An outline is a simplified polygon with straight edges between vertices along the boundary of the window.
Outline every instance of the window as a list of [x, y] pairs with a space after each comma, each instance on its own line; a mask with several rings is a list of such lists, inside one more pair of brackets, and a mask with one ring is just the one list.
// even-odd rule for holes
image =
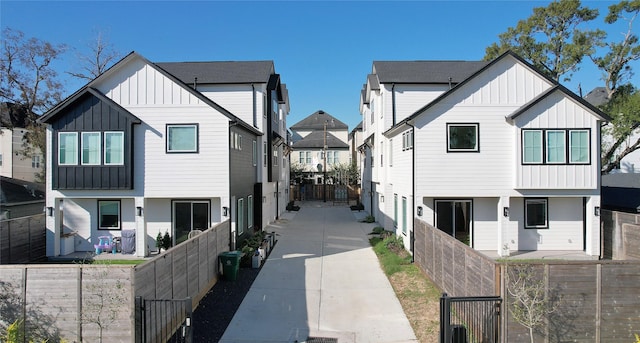
[[412, 149], [413, 147], [413, 130], [409, 130], [409, 131], [403, 133], [403, 151], [406, 150]]
[[188, 239], [188, 234], [194, 230], [206, 230], [210, 225], [210, 202], [199, 200], [174, 200], [172, 203], [173, 211], [172, 215], [173, 235], [174, 236], [173, 240], [176, 245]]
[[589, 163], [589, 130], [569, 130], [569, 163]]
[[105, 132], [104, 141], [105, 148], [104, 155], [104, 165], [124, 165], [124, 132]]
[[278, 150], [276, 147], [273, 151], [273, 166], [278, 166], [279, 155]]
[[99, 200], [98, 203], [98, 207], [99, 229], [104, 230], [121, 230], [120, 221], [120, 200]]
[[523, 132], [522, 138], [523, 152], [523, 163], [530, 164], [542, 163], [543, 159], [542, 134], [542, 130], [527, 130]]
[[380, 166], [383, 167], [384, 165], [384, 156], [383, 158], [384, 152], [384, 141], [381, 141], [380, 144], [380, 162]]
[[299, 161], [301, 164], [305, 164], [306, 162], [306, 152], [304, 151], [300, 151], [299, 154]]
[[525, 199], [525, 228], [530, 229], [548, 228], [548, 224], [547, 207], [548, 209], [547, 199]]
[[82, 132], [81, 136], [82, 138], [82, 159], [81, 161], [82, 165], [98, 165], [102, 162], [100, 161], [101, 149], [101, 136], [100, 132]]
[[373, 125], [375, 118], [375, 103], [374, 99], [371, 99], [371, 107], [370, 105], [371, 113], [371, 122]]
[[167, 135], [166, 150], [170, 153], [198, 153], [198, 124], [169, 124], [167, 127]]
[[390, 139], [389, 148], [389, 154], [388, 152], [389, 160], [389, 166], [392, 167], [393, 165], [393, 139]]
[[565, 130], [546, 130], [546, 156], [547, 154], [546, 163], [565, 163], [566, 159], [565, 138]]
[[268, 154], [267, 151], [267, 145], [266, 141], [264, 142], [263, 143], [263, 166], [266, 167], [267, 165]]
[[327, 151], [327, 163], [330, 164], [338, 164], [339, 162], [339, 152], [337, 151]]
[[307, 151], [306, 154], [306, 164], [311, 164], [312, 162], [311, 152], [309, 151]]
[[255, 140], [253, 140], [252, 145], [252, 163], [254, 167], [257, 166], [257, 141]]
[[253, 219], [254, 210], [253, 197], [254, 196], [250, 195], [248, 197], [247, 207], [248, 205], [248, 221], [247, 219], [248, 224], [248, 228], [253, 228], [253, 223], [254, 217]]
[[[32, 168], [36, 169], [40, 168], [40, 164], [41, 158], [39, 155], [36, 155], [32, 156]], [[1, 161], [1, 154], [0, 156], [0, 163]], [[1, 166], [1, 162], [0, 164]]]
[[0, 166], [2, 166], [3, 162], [2, 154], [0, 154]]
[[527, 129], [522, 131], [522, 164], [590, 164], [590, 129]]
[[407, 199], [406, 197], [402, 197], [402, 216], [403, 222], [402, 229], [402, 233], [406, 235], [407, 233]]
[[397, 228], [398, 216], [398, 195], [396, 194], [394, 194], [394, 220], [393, 225], [394, 223], [394, 228]]
[[60, 132], [59, 134], [58, 159], [59, 165], [77, 165], [78, 161], [78, 132]]
[[475, 123], [476, 124], [447, 124], [447, 152], [479, 152], [479, 133], [478, 135], [479, 124]]
[[244, 232], [244, 212], [244, 200], [245, 199], [241, 198], [237, 200], [237, 234], [241, 236]]

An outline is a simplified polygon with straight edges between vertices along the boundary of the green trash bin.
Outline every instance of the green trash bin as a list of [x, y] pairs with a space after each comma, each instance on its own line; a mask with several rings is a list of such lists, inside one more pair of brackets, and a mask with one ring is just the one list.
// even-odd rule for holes
[[237, 251], [228, 251], [230, 252], [225, 252], [219, 255], [220, 261], [222, 264], [223, 275], [224, 279], [231, 281], [236, 281], [239, 269], [241, 255], [241, 252]]

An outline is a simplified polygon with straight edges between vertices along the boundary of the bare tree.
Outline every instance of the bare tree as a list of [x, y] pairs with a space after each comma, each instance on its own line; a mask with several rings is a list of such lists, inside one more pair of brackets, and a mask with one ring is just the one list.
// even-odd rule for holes
[[102, 74], [120, 58], [121, 54], [115, 50], [113, 46], [102, 31], [94, 31], [94, 38], [88, 45], [90, 51], [86, 54], [80, 53], [76, 54], [79, 61], [80, 71], [74, 71], [66, 72], [71, 76], [89, 81], [92, 80]]
[[[26, 38], [22, 32], [6, 28], [3, 32], [2, 49], [0, 57], [0, 100], [17, 106], [24, 109], [25, 125], [27, 132], [24, 137], [22, 154], [26, 157], [32, 157], [39, 154], [46, 155], [46, 140], [44, 126], [37, 122], [38, 117], [59, 102], [62, 98], [63, 85], [58, 79], [58, 74], [52, 66], [52, 62], [60, 57], [66, 50], [66, 45], [55, 45], [37, 38]], [[44, 168], [40, 178], [44, 181]]]

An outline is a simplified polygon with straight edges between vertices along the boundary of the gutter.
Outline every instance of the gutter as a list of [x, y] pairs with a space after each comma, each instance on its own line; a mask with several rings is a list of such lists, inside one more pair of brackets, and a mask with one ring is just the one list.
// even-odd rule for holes
[[412, 206], [411, 213], [412, 223], [410, 235], [410, 245], [411, 259], [411, 263], [415, 262], [415, 225], [415, 210], [416, 206], [415, 187], [415, 182], [416, 174], [415, 176], [416, 164], [415, 166], [416, 158], [416, 146], [415, 141], [416, 133], [414, 124], [407, 120], [406, 124], [411, 127], [413, 140], [412, 145], [412, 174], [411, 178], [412, 190]]
[[395, 91], [395, 83], [392, 83], [392, 90], [391, 88], [392, 96], [392, 126], [395, 126], [396, 124], [396, 110]]

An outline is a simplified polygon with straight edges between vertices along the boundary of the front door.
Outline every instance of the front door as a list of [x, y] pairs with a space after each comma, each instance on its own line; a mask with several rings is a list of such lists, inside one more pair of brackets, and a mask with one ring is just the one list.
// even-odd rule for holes
[[208, 201], [173, 201], [173, 219], [174, 245], [176, 245], [186, 240], [187, 240], [189, 232], [193, 230], [206, 230], [210, 224], [210, 205]]
[[454, 237], [460, 241], [472, 247], [472, 200], [435, 200], [436, 212], [436, 227], [442, 231]]

